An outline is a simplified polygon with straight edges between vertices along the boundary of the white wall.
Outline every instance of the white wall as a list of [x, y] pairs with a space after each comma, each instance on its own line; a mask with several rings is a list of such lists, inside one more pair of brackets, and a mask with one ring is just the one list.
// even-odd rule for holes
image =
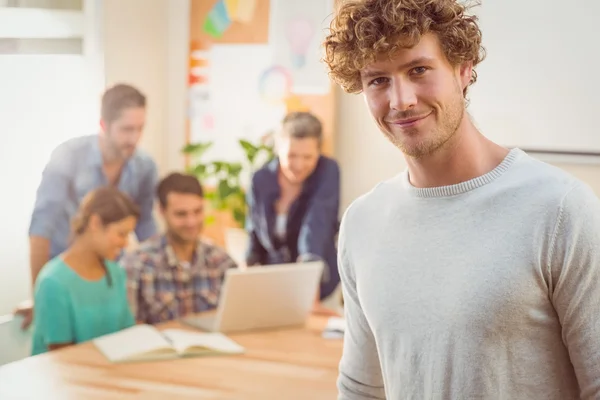
[[[338, 129], [336, 143], [336, 155], [341, 165], [342, 173], [342, 208], [344, 209], [358, 196], [368, 191], [380, 181], [393, 176], [406, 167], [402, 155], [380, 132], [372, 120], [362, 95], [349, 95], [338, 89], [338, 102], [337, 123]], [[553, 163], [592, 186], [596, 193], [600, 196], [600, 165], [594, 164], [581, 164]]]
[[183, 159], [179, 152], [185, 141], [186, 82], [189, 34], [189, 0], [104, 0], [104, 64], [107, 86], [119, 82], [129, 83], [137, 87], [146, 94], [148, 101], [147, 123], [140, 146], [153, 155], [158, 165], [161, 174], [183, 167]]
[[[73, 137], [91, 133], [96, 128], [99, 115], [99, 102], [95, 95], [102, 79], [95, 68], [88, 68], [97, 55], [93, 53], [96, 46], [95, 40], [91, 40], [84, 50], [84, 57], [76, 54], [70, 55], [0, 55], [0, 118], [4, 141], [0, 149], [0, 168], [3, 172], [3, 186], [5, 194], [0, 209], [0, 244], [0, 315], [10, 312], [16, 304], [29, 296], [31, 287], [30, 283], [28, 229], [36, 191], [44, 166], [48, 160], [51, 152], [58, 144]], [[84, 15], [86, 29], [94, 30], [96, 21]], [[53, 18], [48, 11], [42, 21], [50, 22]], [[85, 1], [94, 7], [97, 0]], [[3, 14], [11, 9], [3, 9]]]
[[[40, 173], [52, 148], [69, 137], [90, 133], [97, 127], [99, 97], [104, 86], [91, 82], [98, 93], [98, 98], [93, 110], [81, 109], [84, 105], [80, 99], [87, 79], [73, 76], [77, 62], [73, 57], [63, 57], [62, 62], [49, 63], [40, 57], [29, 56], [28, 73], [22, 74], [24, 66], [3, 58], [0, 65], [0, 100], [0, 117], [7, 132], [11, 132], [16, 143], [8, 142], [0, 151], [0, 166], [9, 171], [7, 164], [20, 165], [18, 174], [7, 176], [6, 187], [19, 188], [21, 195], [5, 197], [0, 213], [3, 221], [16, 221], [4, 225], [7, 229], [0, 229], [0, 238], [4, 244], [0, 252], [2, 263], [0, 267], [0, 315], [10, 312], [16, 304], [30, 295], [30, 281], [28, 261], [27, 228]], [[96, 45], [103, 47], [105, 58], [94, 59], [99, 71], [103, 66], [106, 83], [127, 82], [139, 87], [148, 97], [148, 119], [141, 145], [155, 157], [161, 174], [183, 168], [183, 158], [179, 152], [185, 140], [186, 78], [187, 69], [189, 18], [189, 0], [92, 0], [93, 6], [98, 7], [103, 26]], [[46, 106], [50, 104], [58, 104], [68, 108], [78, 118], [64, 119], [53, 109]], [[14, 78], [18, 76], [24, 76], [25, 82]], [[54, 78], [48, 81], [48, 69]], [[24, 162], [21, 154], [30, 154]], [[78, 79], [82, 80], [76, 86], [72, 83]], [[79, 123], [78, 128], [66, 129]], [[64, 89], [74, 85], [71, 91]], [[33, 141], [39, 145], [32, 147]]]

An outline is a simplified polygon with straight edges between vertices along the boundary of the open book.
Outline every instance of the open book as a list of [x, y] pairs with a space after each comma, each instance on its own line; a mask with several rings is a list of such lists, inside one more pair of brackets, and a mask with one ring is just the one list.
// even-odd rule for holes
[[94, 339], [93, 343], [110, 362], [148, 361], [193, 356], [225, 354], [240, 354], [244, 352], [244, 348], [220, 333], [211, 333], [195, 332], [178, 329], [169, 329], [161, 331], [150, 325], [136, 325], [124, 330]]

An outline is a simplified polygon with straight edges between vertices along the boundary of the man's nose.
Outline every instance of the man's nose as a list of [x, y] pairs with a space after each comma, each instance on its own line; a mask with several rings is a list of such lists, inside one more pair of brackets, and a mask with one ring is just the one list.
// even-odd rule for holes
[[415, 107], [417, 100], [415, 86], [413, 83], [399, 79], [397, 79], [392, 81], [392, 84], [390, 88], [391, 93], [390, 96], [390, 108], [397, 111], [406, 111]]

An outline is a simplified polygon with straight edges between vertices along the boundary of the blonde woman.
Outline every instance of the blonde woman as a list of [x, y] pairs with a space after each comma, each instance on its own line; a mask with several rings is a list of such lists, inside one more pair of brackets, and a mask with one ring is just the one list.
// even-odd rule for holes
[[275, 137], [277, 157], [255, 173], [252, 178], [251, 187], [247, 195], [249, 214], [247, 225], [250, 241], [246, 256], [247, 266], [313, 261], [324, 261], [325, 267], [319, 288], [319, 295], [313, 312], [329, 314], [335, 313], [321, 307], [320, 302], [332, 294], [339, 283], [336, 242], [339, 223], [340, 179], [340, 170], [336, 161], [322, 154], [323, 131], [321, 121], [310, 112], [292, 112], [285, 117], [281, 128]]

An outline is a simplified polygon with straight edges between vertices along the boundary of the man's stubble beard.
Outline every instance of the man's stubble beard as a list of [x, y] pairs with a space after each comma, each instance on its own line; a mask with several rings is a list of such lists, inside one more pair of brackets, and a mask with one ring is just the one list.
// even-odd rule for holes
[[[407, 156], [415, 159], [419, 159], [433, 154], [443, 148], [452, 143], [457, 131], [466, 115], [466, 102], [460, 89], [457, 82], [456, 88], [457, 92], [452, 104], [443, 115], [441, 120], [438, 119], [438, 125], [434, 128], [434, 132], [425, 132], [426, 138], [418, 142], [414, 145], [408, 146], [401, 136], [400, 137], [389, 132], [384, 133], [388, 139]], [[408, 135], [412, 134], [419, 135], [419, 130], [415, 128], [412, 133], [408, 130]], [[429, 117], [435, 117], [435, 112]]]

